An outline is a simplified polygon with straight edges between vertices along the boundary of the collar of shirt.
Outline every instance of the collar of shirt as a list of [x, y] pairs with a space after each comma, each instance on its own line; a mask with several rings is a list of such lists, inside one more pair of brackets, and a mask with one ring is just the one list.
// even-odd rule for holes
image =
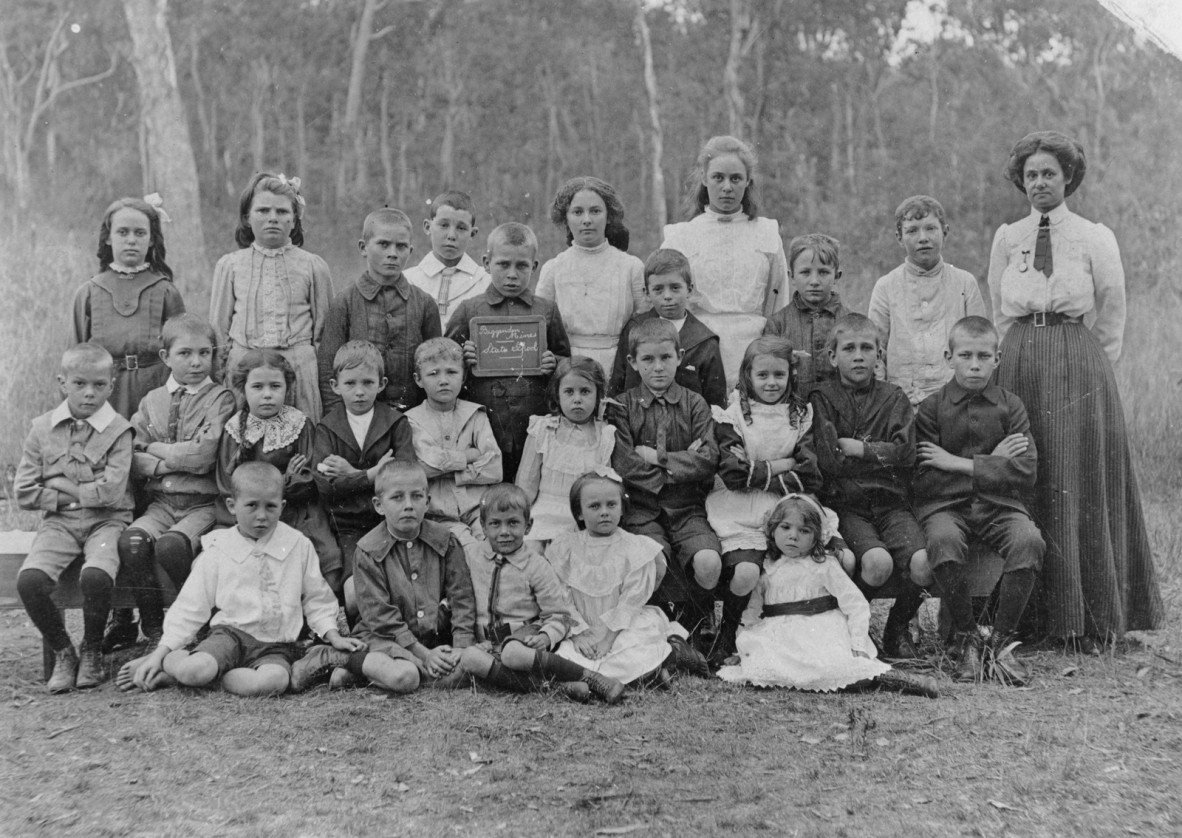
[[804, 300], [798, 291], [794, 291], [792, 302], [800, 311], [809, 312], [824, 311], [837, 317], [837, 311], [841, 304], [839, 296], [837, 292], [832, 292], [828, 301], [820, 306], [814, 306]]
[[910, 258], [906, 258], [904, 263], [906, 271], [918, 277], [932, 277], [940, 275], [943, 271], [945, 266], [945, 261], [941, 258], [933, 268], [929, 269], [924, 269], [915, 264]]
[[686, 322], [688, 316], [688, 312], [687, 315], [683, 315], [683, 317], [675, 320], [662, 317], [659, 318], [673, 324], [677, 329], [679, 333], [680, 333]]
[[362, 273], [356, 284], [359, 292], [366, 300], [373, 301], [383, 288], [393, 288], [405, 301], [409, 296], [409, 282], [402, 273], [391, 283], [374, 278], [367, 271]]
[[999, 404], [1002, 398], [1000, 388], [992, 382], [988, 384], [981, 390], [970, 390], [964, 387], [954, 378], [946, 384], [948, 396], [954, 404], [959, 404], [972, 397], [979, 396], [994, 404]]
[[748, 216], [740, 209], [732, 213], [721, 213], [716, 211], [709, 206], [705, 206], [703, 214], [715, 221], [721, 223], [730, 223], [736, 221], [744, 221], [748, 220]]
[[[440, 274], [447, 266], [431, 251], [420, 262], [418, 266], [426, 276], [434, 277]], [[462, 273], [474, 276], [479, 272], [481, 266], [466, 252], [455, 266], [457, 273]]]
[[[91, 425], [94, 430], [100, 433], [105, 430], [118, 414], [107, 401], [92, 415], [84, 420]], [[63, 401], [52, 413], [50, 419], [51, 426], [55, 427], [65, 421], [76, 421], [69, 409], [68, 401]]]
[[[502, 554], [508, 563], [512, 565], [519, 570], [525, 571], [531, 551], [524, 544], [511, 554]], [[482, 554], [486, 561], [493, 562], [497, 552], [486, 542], [482, 542]]]
[[[1069, 217], [1071, 213], [1065, 202], [1059, 205], [1045, 214], [1049, 219], [1050, 226], [1054, 227], [1059, 225]], [[1032, 208], [1030, 215], [1027, 218], [1033, 221], [1034, 226], [1037, 226], [1044, 214]]]
[[281, 256], [296, 245], [290, 242], [286, 243], [278, 248], [267, 248], [261, 245], [256, 241], [252, 241], [251, 246], [253, 250], [264, 257], [271, 258]]
[[684, 388], [674, 381], [661, 397], [659, 397], [650, 390], [647, 385], [640, 383], [640, 399], [642, 407], [646, 409], [650, 407], [657, 399], [662, 398], [666, 403], [675, 404], [681, 401], [684, 392]]
[[503, 295], [491, 282], [485, 293], [485, 298], [489, 305], [494, 306], [498, 305], [504, 301], [510, 299], [519, 299], [526, 305], [532, 307], [534, 298], [533, 293], [528, 289], [524, 290], [514, 298], [510, 298]]
[[213, 383], [212, 379], [208, 376], [196, 385], [182, 385], [177, 381], [173, 375], [170, 375], [165, 384], [166, 390], [170, 394], [174, 393], [183, 386], [186, 391], [191, 395], [196, 395]]
[[297, 542], [298, 531], [279, 521], [271, 533], [256, 541], [246, 537], [235, 527], [230, 530], [230, 534], [222, 537], [228, 542], [221, 545], [233, 561], [241, 564], [254, 552], [261, 552], [278, 560], [283, 560], [291, 553]]
[[368, 533], [358, 542], [358, 546], [374, 557], [378, 562], [388, 558], [393, 548], [398, 542], [420, 541], [440, 555], [446, 555], [451, 534], [446, 527], [424, 519], [420, 525], [419, 534], [413, 539], [402, 538], [392, 534], [386, 521]]

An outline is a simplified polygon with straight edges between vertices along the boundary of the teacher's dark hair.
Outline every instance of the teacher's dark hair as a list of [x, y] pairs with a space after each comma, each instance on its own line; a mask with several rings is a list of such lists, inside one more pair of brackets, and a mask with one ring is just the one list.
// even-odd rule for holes
[[1066, 178], [1065, 197], [1071, 196], [1082, 182], [1086, 172], [1086, 158], [1083, 146], [1073, 139], [1057, 131], [1042, 131], [1028, 134], [1013, 147], [1004, 170], [1004, 176], [1016, 186], [1025, 195], [1024, 166], [1026, 161], [1031, 155], [1041, 151], [1052, 154], [1057, 160]]

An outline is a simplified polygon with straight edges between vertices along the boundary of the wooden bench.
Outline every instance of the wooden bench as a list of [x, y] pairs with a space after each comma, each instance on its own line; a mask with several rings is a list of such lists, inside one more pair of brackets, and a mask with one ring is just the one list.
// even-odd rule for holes
[[[32, 544], [35, 532], [0, 532], [0, 610], [20, 610], [24, 608], [17, 591], [17, 577], [22, 563]], [[68, 609], [79, 609], [83, 606], [79, 578], [82, 563], [79, 559], [63, 572], [53, 595], [54, 601], [62, 612]], [[112, 607], [135, 608], [134, 588], [125, 573], [121, 572], [116, 581], [112, 599]], [[176, 592], [171, 580], [161, 569], [157, 568], [157, 577], [163, 593], [165, 605], [171, 604], [175, 598]], [[53, 665], [53, 650], [43, 641], [43, 666], [46, 679], [51, 674]]]

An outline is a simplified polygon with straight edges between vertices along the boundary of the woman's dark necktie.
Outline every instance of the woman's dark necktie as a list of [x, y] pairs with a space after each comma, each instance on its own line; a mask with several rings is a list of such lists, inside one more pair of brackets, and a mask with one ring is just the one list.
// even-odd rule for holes
[[1042, 215], [1039, 224], [1033, 266], [1035, 270], [1040, 271], [1049, 279], [1053, 272], [1053, 258], [1051, 245], [1049, 219], [1048, 215]]

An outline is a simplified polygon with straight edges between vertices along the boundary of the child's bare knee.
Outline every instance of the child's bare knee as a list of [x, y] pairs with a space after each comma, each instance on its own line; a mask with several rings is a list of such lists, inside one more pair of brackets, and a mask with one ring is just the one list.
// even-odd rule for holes
[[729, 586], [730, 593], [737, 596], [745, 596], [751, 593], [759, 579], [760, 573], [760, 566], [750, 562], [743, 562], [735, 566], [734, 573]]
[[692, 558], [693, 575], [695, 580], [703, 589], [712, 590], [717, 586], [721, 573], [722, 567], [720, 554], [713, 550], [699, 550]]
[[886, 583], [890, 577], [894, 568], [892, 559], [887, 549], [876, 547], [866, 551], [862, 557], [861, 578], [867, 585], [878, 587]]
[[515, 670], [527, 670], [533, 666], [536, 655], [533, 649], [516, 640], [509, 640], [503, 647], [501, 653], [501, 662], [505, 667]]
[[839, 557], [841, 565], [847, 576], [852, 578], [856, 572], [857, 564], [856, 558], [852, 550], [844, 548], [839, 551]]
[[934, 580], [931, 564], [926, 550], [919, 550], [912, 555], [909, 566], [909, 572], [912, 582], [919, 586], [924, 587], [930, 586]]
[[165, 658], [163, 667], [165, 672], [173, 677], [182, 685], [194, 687], [206, 686], [214, 681], [218, 675], [218, 663], [213, 656], [203, 652], [188, 653], [181, 651], [174, 651]]
[[419, 687], [420, 679], [417, 667], [410, 661], [392, 658], [380, 653], [372, 653], [366, 656], [362, 669], [364, 674], [374, 685], [395, 693], [411, 693]]
[[491, 654], [473, 645], [464, 649], [461, 653], [460, 666], [464, 671], [481, 678], [486, 677], [495, 661]]

